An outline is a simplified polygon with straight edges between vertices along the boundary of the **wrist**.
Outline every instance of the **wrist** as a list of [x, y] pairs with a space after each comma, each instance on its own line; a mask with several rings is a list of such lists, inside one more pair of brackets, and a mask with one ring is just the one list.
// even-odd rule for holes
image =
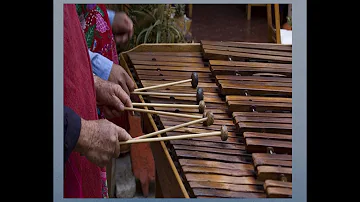
[[91, 144], [91, 140], [95, 130], [96, 126], [94, 121], [89, 121], [82, 119], [81, 120], [81, 128], [79, 138], [77, 143], [74, 149], [74, 151], [78, 152], [82, 154], [88, 149]]
[[94, 84], [96, 94], [98, 91], [99, 88], [100, 90], [103, 80], [101, 78], [95, 75], [94, 78]]

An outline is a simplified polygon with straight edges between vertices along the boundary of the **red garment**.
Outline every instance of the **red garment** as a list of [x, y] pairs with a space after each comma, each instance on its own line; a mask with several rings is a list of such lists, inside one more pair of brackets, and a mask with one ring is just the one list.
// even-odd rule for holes
[[[75, 5], [65, 4], [64, 7], [64, 104], [72, 109], [81, 117], [86, 120], [94, 120], [98, 119], [96, 108], [96, 101], [93, 77], [90, 61], [88, 54], [83, 32], [82, 32], [76, 11]], [[99, 167], [89, 161], [84, 157], [73, 151], [66, 163], [65, 161], [64, 176], [64, 198], [101, 198], [102, 196], [101, 189], [102, 187]]]
[[[82, 4], [77, 6], [77, 10], [83, 31], [84, 31], [87, 44], [91, 51], [94, 52], [99, 53], [110, 60], [112, 60], [115, 64], [119, 64], [119, 61], [116, 48], [116, 45], [112, 31], [106, 8], [104, 4]], [[126, 112], [123, 116], [108, 120], [128, 131], [129, 129], [129, 121]]]

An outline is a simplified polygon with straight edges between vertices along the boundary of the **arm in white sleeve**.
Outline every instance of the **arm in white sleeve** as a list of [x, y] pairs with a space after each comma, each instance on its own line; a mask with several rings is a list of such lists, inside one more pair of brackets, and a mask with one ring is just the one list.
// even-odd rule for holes
[[108, 80], [112, 67], [113, 63], [113, 61], [112, 61], [98, 53], [95, 53], [89, 50], [88, 49], [92, 68], [92, 70], [95, 75], [105, 80]]
[[115, 11], [109, 10], [107, 10], [108, 18], [109, 16], [110, 25], [112, 26], [115, 15]]

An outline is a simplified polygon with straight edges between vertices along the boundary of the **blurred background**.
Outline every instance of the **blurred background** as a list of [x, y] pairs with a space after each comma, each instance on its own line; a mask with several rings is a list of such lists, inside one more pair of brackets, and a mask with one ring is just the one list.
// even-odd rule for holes
[[125, 51], [143, 43], [187, 43], [198, 42], [202, 40], [231, 41], [262, 42], [280, 42], [280, 39], [269, 36], [269, 22], [273, 29], [278, 29], [279, 34], [278, 38], [282, 37], [283, 30], [291, 30], [291, 5], [283, 4], [278, 4], [278, 9], [274, 9], [274, 5], [271, 6], [270, 16], [266, 4], [107, 4], [107, 8], [117, 11], [124, 11], [130, 16], [134, 23], [134, 38], [125, 46], [117, 48], [119, 52]]

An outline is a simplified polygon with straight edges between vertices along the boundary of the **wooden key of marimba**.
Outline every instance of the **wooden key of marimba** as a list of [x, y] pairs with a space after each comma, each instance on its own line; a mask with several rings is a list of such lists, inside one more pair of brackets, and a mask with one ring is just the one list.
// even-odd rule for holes
[[251, 95], [252, 96], [266, 96], [273, 95], [278, 96], [291, 97], [292, 95], [292, 87], [282, 86], [266, 86], [259, 83], [255, 85], [237, 84], [238, 85], [223, 83], [225, 84], [221, 83], [220, 88], [221, 94], [226, 95], [244, 95], [247, 93]]
[[[268, 63], [248, 62], [228, 61], [224, 61], [210, 60], [210, 69], [214, 75], [229, 75], [246, 76], [250, 76], [255, 75], [260, 73], [264, 73], [277, 74], [282, 75], [286, 77], [292, 77], [292, 73], [291, 64], [284, 64]], [[268, 65], [263, 65], [266, 64]]]
[[284, 111], [291, 112], [292, 110], [292, 98], [274, 97], [270, 97], [250, 96], [226, 96], [226, 102], [228, 106], [230, 112], [251, 112], [253, 108], [254, 107], [255, 107], [257, 112], [275, 111]]
[[286, 181], [292, 181], [292, 155], [283, 154], [277, 154], [273, 153], [273, 148], [269, 147], [268, 148], [268, 154], [266, 155], [261, 154], [263, 153], [253, 155], [253, 157], [254, 165], [257, 171], [257, 179], [263, 181], [267, 180], [268, 179]]
[[267, 152], [267, 147], [272, 147], [274, 151], [275, 152], [279, 154], [292, 154], [292, 136], [290, 135], [277, 134], [267, 133], [245, 132], [243, 134], [246, 144], [246, 150], [251, 153], [256, 153]]
[[219, 85], [224, 82], [230, 81], [235, 84], [239, 84], [249, 82], [256, 83], [254, 82], [268, 83], [272, 83], [270, 82], [277, 83], [282, 83], [281, 87], [282, 86], [291, 86], [292, 84], [292, 78], [276, 77], [256, 76], [246, 76], [226, 75], [215, 75], [217, 85]]
[[260, 61], [269, 62], [292, 63], [292, 56], [291, 54], [292, 50], [292, 46], [287, 45], [271, 44], [267, 44], [240, 42], [225, 42], [205, 41], [201, 41], [202, 46], [205, 58], [211, 60], [217, 59], [218, 60], [227, 60], [230, 58], [233, 60], [240, 60], [242, 61], [250, 59], [254, 59]]
[[292, 182], [283, 181], [275, 180], [265, 180], [264, 187], [264, 188], [266, 191], [268, 197], [271, 198], [292, 198]]

